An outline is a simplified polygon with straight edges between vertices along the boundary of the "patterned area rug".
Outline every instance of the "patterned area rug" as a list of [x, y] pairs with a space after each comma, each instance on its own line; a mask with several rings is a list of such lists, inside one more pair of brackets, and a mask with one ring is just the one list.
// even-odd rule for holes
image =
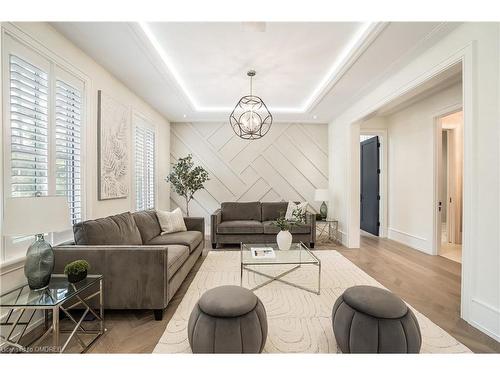
[[[383, 286], [337, 252], [332, 250], [323, 250], [313, 252], [321, 261], [321, 294], [318, 295], [275, 281], [255, 291], [256, 295], [261, 299], [266, 309], [268, 321], [268, 335], [264, 352], [269, 353], [337, 353], [337, 347], [332, 328], [331, 313], [335, 301], [346, 288], [356, 285], [364, 285]], [[187, 337], [187, 327], [190, 314], [195, 303], [206, 290], [222, 285], [240, 285], [240, 254], [236, 251], [212, 251], [208, 255], [189, 287], [187, 292], [167, 326], [166, 330], [155, 348], [154, 353], [191, 353]], [[419, 322], [423, 340], [421, 353], [470, 353], [469, 349], [460, 343], [446, 332], [410, 306], [413, 310]], [[313, 289], [317, 287], [317, 266], [307, 265], [285, 276], [284, 279]], [[243, 271], [243, 287], [251, 288], [268, 280], [251, 272]], [[267, 266], [266, 271], [276, 275], [292, 267], [275, 268]]]

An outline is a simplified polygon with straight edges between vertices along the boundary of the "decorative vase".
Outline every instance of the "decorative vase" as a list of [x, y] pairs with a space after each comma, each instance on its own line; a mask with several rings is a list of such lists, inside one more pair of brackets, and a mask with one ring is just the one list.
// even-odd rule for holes
[[278, 248], [281, 250], [289, 250], [291, 246], [292, 241], [292, 237], [291, 233], [287, 230], [281, 230], [277, 235], [277, 240]]
[[87, 270], [84, 270], [84, 271], [77, 273], [68, 273], [67, 277], [69, 282], [72, 283], [76, 283], [83, 280], [87, 277]]
[[54, 254], [51, 245], [44, 240], [43, 234], [37, 234], [35, 238], [35, 242], [32, 243], [28, 249], [24, 266], [24, 272], [27, 279], [30, 289], [35, 290], [43, 289], [48, 286], [54, 267]]
[[326, 203], [323, 201], [320, 207], [320, 213], [323, 220], [325, 220], [327, 216], [327, 213], [328, 209]]

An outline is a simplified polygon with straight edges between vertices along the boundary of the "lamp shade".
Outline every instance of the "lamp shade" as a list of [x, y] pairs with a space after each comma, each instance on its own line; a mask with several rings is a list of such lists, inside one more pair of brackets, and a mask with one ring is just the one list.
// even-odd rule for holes
[[327, 189], [316, 189], [315, 192], [314, 196], [314, 200], [320, 202], [329, 200], [329, 190]]
[[5, 202], [3, 235], [8, 236], [13, 236], [32, 235], [53, 232], [60, 232], [71, 228], [69, 207], [66, 196], [43, 196], [41, 197], [17, 198], [7, 198]]

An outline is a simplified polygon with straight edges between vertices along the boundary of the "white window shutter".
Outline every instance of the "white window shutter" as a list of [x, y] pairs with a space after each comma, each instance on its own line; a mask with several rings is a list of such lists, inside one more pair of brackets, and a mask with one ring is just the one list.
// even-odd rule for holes
[[10, 55], [9, 63], [10, 77], [10, 113], [11, 153], [10, 157], [11, 175], [11, 196], [16, 197], [29, 197], [37, 194], [48, 195], [48, 161], [49, 157], [48, 150], [49, 139], [48, 124], [48, 74], [41, 69], [14, 55]]
[[56, 178], [56, 195], [67, 195], [72, 223], [80, 222], [82, 218], [81, 153], [81, 138], [82, 94], [79, 90], [59, 79], [56, 80], [55, 101], [55, 124]]
[[139, 125], [135, 125], [135, 184], [136, 206], [136, 210], [145, 210], [154, 208], [155, 204], [155, 133], [153, 128]]

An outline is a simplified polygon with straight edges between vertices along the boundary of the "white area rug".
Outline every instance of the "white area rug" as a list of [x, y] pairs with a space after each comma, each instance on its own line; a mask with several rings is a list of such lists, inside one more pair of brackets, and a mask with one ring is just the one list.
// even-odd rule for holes
[[[338, 353], [332, 327], [331, 315], [334, 302], [346, 288], [356, 285], [364, 285], [383, 286], [337, 252], [332, 250], [322, 250], [313, 252], [321, 261], [322, 268], [321, 279], [321, 294], [317, 295], [276, 281], [256, 290], [255, 294], [261, 299], [266, 309], [268, 321], [268, 335], [264, 351], [268, 353]], [[200, 297], [206, 290], [222, 285], [240, 285], [240, 254], [236, 251], [211, 251], [193, 280], [153, 353], [191, 353], [187, 335], [188, 320], [193, 307]], [[471, 351], [412, 307], [419, 322], [423, 340], [421, 353], [467, 353]], [[304, 266], [288, 275], [283, 279], [316, 289], [317, 275], [317, 266]], [[244, 270], [243, 277], [243, 286], [250, 288], [267, 279]], [[290, 268], [290, 266], [280, 269], [267, 267], [266, 272], [276, 274]]]

